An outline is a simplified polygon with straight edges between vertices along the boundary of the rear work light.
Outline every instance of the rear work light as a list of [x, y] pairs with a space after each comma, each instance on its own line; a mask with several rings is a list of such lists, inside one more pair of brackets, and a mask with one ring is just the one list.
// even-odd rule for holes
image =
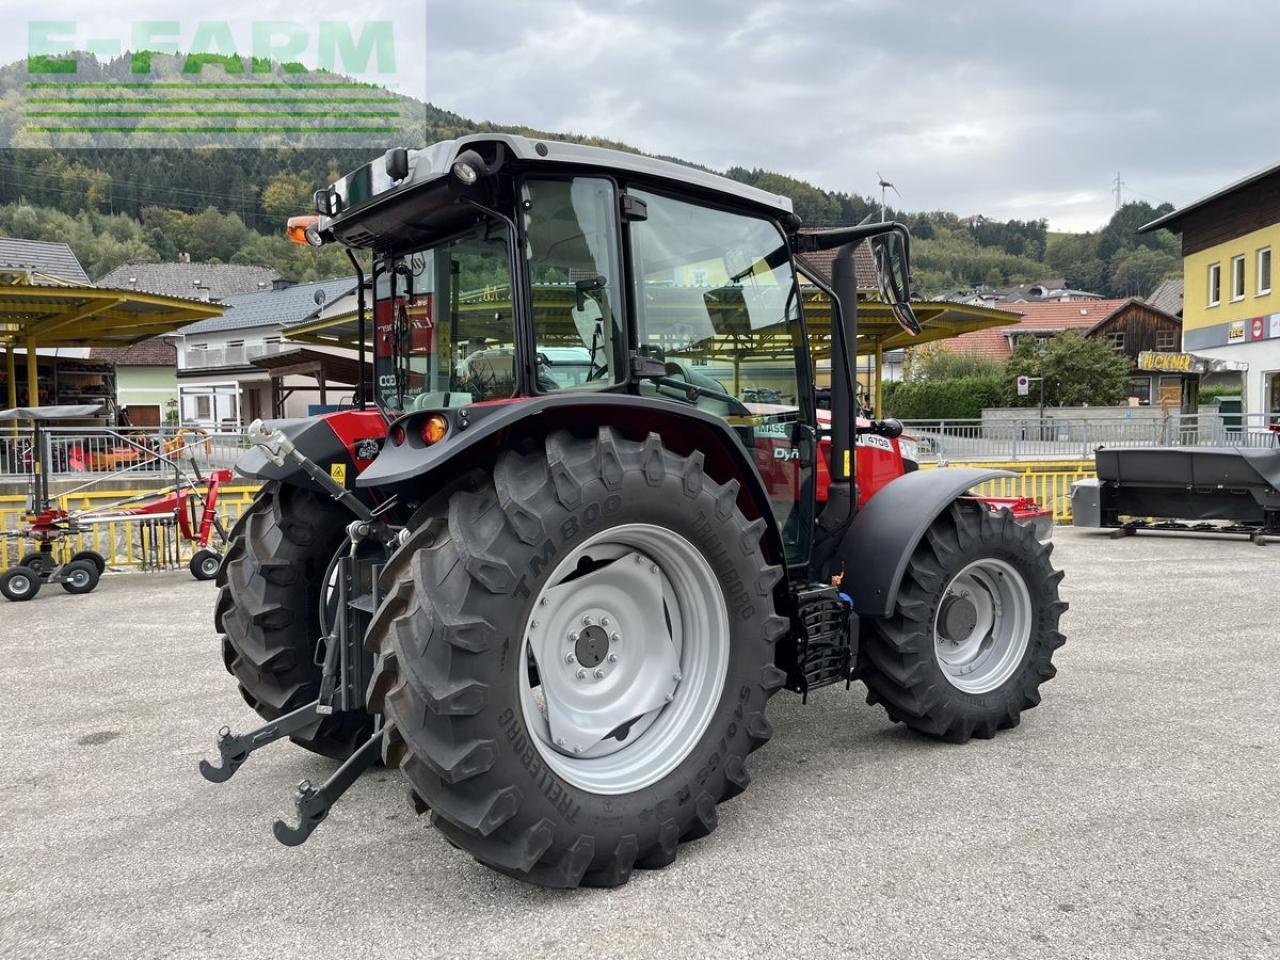
[[444, 438], [448, 431], [448, 422], [442, 414], [433, 414], [424, 420], [421, 430], [421, 435], [425, 444], [430, 445], [438, 442]]
[[405, 442], [406, 436], [405, 430], [402, 426], [396, 425], [391, 432], [391, 438], [394, 445], [399, 446]]

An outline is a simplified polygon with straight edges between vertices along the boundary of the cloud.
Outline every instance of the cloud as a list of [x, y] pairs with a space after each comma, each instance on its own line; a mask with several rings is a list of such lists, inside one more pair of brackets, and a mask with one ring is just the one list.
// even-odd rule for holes
[[1116, 171], [1142, 197], [1183, 203], [1276, 159], [1280, 138], [1269, 71], [1279, 30], [1269, 3], [1244, 2], [1209, 22], [1202, 4], [1171, 2], [1036, 4], [1006, 0], [961, 0], [949, 4], [871, 0], [804, 4], [601, 0], [590, 3], [431, 4], [428, 10], [428, 85], [432, 102], [470, 117], [617, 138], [641, 148], [717, 167], [760, 166], [809, 179], [827, 188], [872, 194], [878, 169], [897, 184], [908, 209], [942, 209], [1000, 217], [1047, 217], [1056, 228], [1084, 229], [1106, 221], [1114, 202], [1109, 190]]

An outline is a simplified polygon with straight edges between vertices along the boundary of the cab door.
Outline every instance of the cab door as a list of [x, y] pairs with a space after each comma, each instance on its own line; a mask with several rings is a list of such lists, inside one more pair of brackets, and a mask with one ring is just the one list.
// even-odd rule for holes
[[811, 381], [797, 284], [785, 234], [772, 219], [632, 187], [627, 194], [643, 202], [646, 216], [629, 224], [638, 352], [665, 363], [669, 381], [686, 382], [698, 388], [695, 400], [677, 384], [642, 382], [641, 392], [693, 404], [724, 419], [733, 428], [755, 462], [781, 532], [789, 566], [808, 562], [813, 516], [814, 482], [814, 428]]

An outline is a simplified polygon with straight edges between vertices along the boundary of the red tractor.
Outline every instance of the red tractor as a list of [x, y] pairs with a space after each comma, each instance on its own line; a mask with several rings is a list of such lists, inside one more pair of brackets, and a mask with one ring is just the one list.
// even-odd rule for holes
[[[1030, 525], [967, 494], [1001, 470], [905, 468], [858, 488], [856, 438], [894, 450], [899, 425], [857, 419], [855, 246], [868, 241], [877, 258], [882, 296], [907, 330], [920, 331], [909, 303], [909, 233], [893, 222], [801, 233], [788, 199], [686, 166], [581, 145], [485, 134], [387, 154], [316, 194], [319, 217], [290, 227], [311, 242], [344, 244], [360, 279], [359, 345], [372, 344], [374, 407], [254, 427], [255, 446], [237, 468], [265, 485], [232, 533], [215, 614], [227, 667], [266, 725], [245, 734], [219, 733], [220, 765], [201, 764], [208, 780], [227, 780], [257, 748], [283, 737], [344, 762], [323, 785], [300, 784], [297, 825], [275, 823], [282, 843], [302, 843], [363, 769], [380, 760], [407, 777], [416, 806], [450, 842], [496, 870], [533, 883], [562, 887], [624, 884], [634, 869], [669, 865], [681, 844], [715, 829], [718, 805], [749, 786], [748, 755], [773, 735], [765, 710], [773, 694], [861, 681], [891, 719], [933, 738], [959, 743], [1015, 726], [1053, 672], [1063, 604], [1048, 549]], [[805, 319], [792, 255], [800, 249], [836, 249], [830, 325]], [[831, 358], [830, 412], [818, 415], [816, 358]], [[366, 337], [365, 266], [374, 303]]]

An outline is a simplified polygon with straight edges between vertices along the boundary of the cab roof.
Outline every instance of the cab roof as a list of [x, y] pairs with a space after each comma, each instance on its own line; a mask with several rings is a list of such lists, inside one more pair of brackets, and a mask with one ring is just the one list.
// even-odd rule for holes
[[623, 172], [692, 187], [766, 208], [781, 216], [794, 212], [790, 198], [769, 192], [693, 167], [624, 151], [546, 139], [532, 139], [521, 135], [483, 133], [438, 142], [424, 148], [408, 150], [408, 175], [398, 182], [387, 176], [385, 160], [378, 159], [338, 181], [330, 188], [342, 203], [337, 218], [380, 195], [394, 193], [442, 179], [448, 175], [454, 161], [461, 152], [471, 149], [490, 155], [498, 145], [506, 152], [505, 160], [531, 166], [596, 168], [603, 172]]

